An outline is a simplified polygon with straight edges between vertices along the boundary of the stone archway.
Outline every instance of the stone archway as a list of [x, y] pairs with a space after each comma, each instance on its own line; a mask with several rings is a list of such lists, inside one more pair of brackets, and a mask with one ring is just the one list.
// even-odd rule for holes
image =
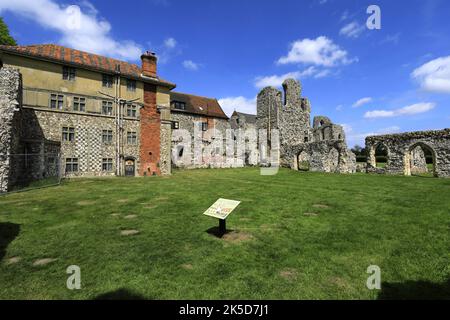
[[414, 175], [430, 174], [435, 177], [437, 177], [436, 168], [436, 153], [434, 149], [426, 143], [421, 142], [417, 142], [410, 146], [407, 150], [405, 154], [404, 165], [404, 171], [405, 175], [409, 176]]
[[370, 165], [380, 171], [385, 171], [389, 165], [390, 158], [390, 154], [389, 149], [383, 142], [379, 142], [372, 146], [369, 151], [369, 158], [368, 158]]

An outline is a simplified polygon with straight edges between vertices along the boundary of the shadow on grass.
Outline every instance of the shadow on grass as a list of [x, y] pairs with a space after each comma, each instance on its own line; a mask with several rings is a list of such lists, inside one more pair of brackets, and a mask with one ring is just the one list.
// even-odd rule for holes
[[207, 233], [214, 236], [218, 238], [221, 238], [226, 234], [233, 232], [235, 230], [226, 229], [226, 231], [225, 232], [221, 231], [219, 227], [213, 227], [205, 231], [207, 232]]
[[450, 279], [443, 283], [436, 283], [425, 281], [409, 281], [402, 283], [382, 283], [381, 292], [378, 297], [379, 300], [450, 300]]
[[9, 244], [19, 235], [20, 231], [20, 225], [12, 223], [7, 222], [5, 223], [0, 223], [0, 261], [3, 259], [6, 253], [6, 250]]
[[93, 300], [150, 300], [143, 296], [132, 292], [126, 289], [121, 288], [115, 291], [108, 292], [100, 295], [94, 298]]

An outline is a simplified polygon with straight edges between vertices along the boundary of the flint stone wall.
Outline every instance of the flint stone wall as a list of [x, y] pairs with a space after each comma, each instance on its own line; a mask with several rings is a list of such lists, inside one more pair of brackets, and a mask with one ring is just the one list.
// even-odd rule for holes
[[17, 177], [14, 168], [17, 164], [11, 160], [10, 154], [14, 154], [19, 152], [20, 144], [20, 135], [19, 137], [20, 125], [21, 89], [21, 77], [18, 70], [8, 67], [4, 67], [0, 69], [0, 193], [5, 192], [14, 184]]
[[[288, 79], [283, 83], [284, 95], [284, 102], [282, 92], [272, 87], [264, 88], [257, 96], [257, 129], [278, 129], [280, 136], [280, 166], [298, 169], [306, 162], [311, 171], [348, 173], [352, 173], [356, 171], [355, 155], [347, 148], [343, 127], [332, 123], [329, 118], [321, 116], [315, 117], [312, 128], [310, 120], [311, 106], [308, 99], [301, 97], [301, 85], [299, 81], [292, 79]], [[267, 136], [270, 141], [271, 133]]]
[[[435, 164], [434, 175], [438, 177], [450, 177], [450, 129], [442, 130], [422, 131], [397, 134], [374, 136], [370, 136], [366, 138], [366, 147], [369, 152], [367, 167], [368, 173], [381, 173], [410, 175], [414, 169], [411, 164], [413, 157], [412, 152], [419, 146], [431, 150]], [[388, 154], [388, 160], [385, 168], [376, 168], [375, 150], [380, 145], [386, 146]]]
[[315, 172], [340, 173], [356, 173], [356, 158], [354, 154], [348, 150], [348, 149], [344, 141], [332, 140], [330, 141], [322, 141], [310, 143], [306, 143], [293, 146], [289, 149], [289, 153], [285, 155], [285, 156], [290, 164], [290, 168], [296, 170], [302, 170], [302, 162], [309, 162], [309, 170]]
[[[234, 166], [232, 162], [215, 161], [213, 157], [220, 156], [224, 156], [226, 149], [226, 130], [231, 127], [227, 119], [209, 119], [202, 116], [185, 113], [172, 112], [171, 119], [179, 123], [179, 129], [172, 130], [171, 144], [172, 166], [179, 168], [188, 169], [207, 168], [211, 167], [218, 168], [229, 168]], [[202, 145], [200, 152], [195, 154], [194, 145], [195, 140], [200, 141]], [[186, 141], [181, 135], [181, 130], [187, 130], [190, 140]], [[201, 129], [201, 122], [208, 122], [208, 131], [204, 132]], [[194, 126], [197, 126], [197, 137], [195, 134]], [[172, 161], [177, 158], [181, 159], [182, 162]], [[209, 158], [203, 159], [202, 154], [204, 154]]]

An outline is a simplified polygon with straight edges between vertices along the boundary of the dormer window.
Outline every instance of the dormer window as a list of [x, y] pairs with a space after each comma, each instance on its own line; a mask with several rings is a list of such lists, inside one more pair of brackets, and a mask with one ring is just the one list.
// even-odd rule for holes
[[74, 81], [75, 81], [76, 75], [76, 69], [71, 67], [64, 66], [63, 69], [63, 75], [62, 73], [63, 80]]
[[102, 86], [108, 88], [112, 88], [113, 86], [113, 76], [105, 74], [103, 74], [102, 77]]
[[128, 78], [127, 83], [127, 91], [132, 92], [136, 92], [136, 81], [134, 80], [129, 80]]
[[186, 110], [186, 104], [185, 102], [173, 101], [171, 104], [172, 108], [178, 110]]

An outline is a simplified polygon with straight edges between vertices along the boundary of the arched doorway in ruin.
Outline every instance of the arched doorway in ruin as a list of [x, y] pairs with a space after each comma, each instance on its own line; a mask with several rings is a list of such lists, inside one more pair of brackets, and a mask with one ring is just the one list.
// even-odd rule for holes
[[385, 144], [381, 143], [377, 143], [370, 151], [370, 158], [373, 166], [380, 169], [385, 169], [387, 166], [389, 162], [389, 150], [388, 148]]
[[310, 155], [305, 151], [303, 150], [297, 154], [296, 159], [296, 166], [297, 170], [302, 171], [309, 171], [310, 169]]
[[436, 168], [436, 154], [434, 149], [428, 145], [422, 142], [418, 142], [410, 146], [407, 151], [405, 155], [405, 159], [404, 163], [405, 167], [405, 175], [409, 176], [413, 175], [418, 176], [432, 176], [437, 177]]

